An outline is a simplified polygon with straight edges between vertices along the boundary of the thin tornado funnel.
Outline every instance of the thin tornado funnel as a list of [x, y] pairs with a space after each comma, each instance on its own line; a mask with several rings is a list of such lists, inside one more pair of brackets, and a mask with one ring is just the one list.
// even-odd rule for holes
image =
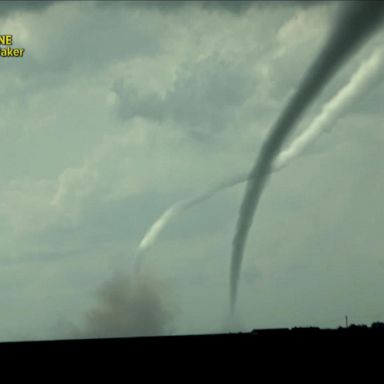
[[342, 8], [343, 12], [338, 19], [334, 28], [325, 46], [304, 77], [295, 94], [281, 114], [262, 146], [260, 153], [254, 166], [249, 175], [244, 198], [241, 205], [235, 235], [233, 241], [230, 275], [230, 305], [231, 313], [234, 313], [236, 301], [240, 271], [247, 237], [257, 205], [272, 167], [274, 159], [279, 152], [286, 138], [305, 111], [338, 69], [345, 61], [379, 25], [383, 18], [384, 10], [384, 2], [364, 2], [350, 3]]
[[[375, 50], [371, 56], [363, 62], [344, 87], [324, 105], [319, 115], [317, 115], [308, 128], [296, 138], [288, 147], [280, 153], [273, 163], [272, 172], [277, 171], [284, 167], [292, 160], [301, 154], [303, 150], [313, 142], [327, 128], [332, 125], [335, 121], [358, 96], [366, 89], [368, 84], [376, 77], [383, 61], [383, 48]], [[248, 174], [244, 173], [220, 183], [204, 192], [197, 195], [187, 200], [180, 201], [174, 204], [170, 207], [156, 220], [145, 234], [136, 251], [135, 258], [135, 274], [139, 273], [146, 253], [154, 244], [165, 227], [180, 214], [188, 209], [205, 201], [217, 193], [233, 186], [243, 183], [248, 180]]]
[[162, 230], [176, 217], [181, 213], [186, 210], [208, 199], [212, 196], [220, 191], [228, 188], [243, 182], [247, 179], [247, 174], [242, 174], [220, 183], [206, 191], [189, 199], [177, 202], [166, 210], [152, 225], [146, 233], [140, 243], [136, 251], [134, 258], [134, 272], [136, 276], [139, 273], [142, 265], [145, 253], [152, 247]]

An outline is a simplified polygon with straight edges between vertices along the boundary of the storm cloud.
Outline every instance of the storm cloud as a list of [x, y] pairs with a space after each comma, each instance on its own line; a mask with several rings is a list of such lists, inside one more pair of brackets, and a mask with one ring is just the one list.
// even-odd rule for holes
[[16, 13], [21, 12], [41, 12], [45, 9], [58, 2], [59, 1], [25, 1], [19, 0], [21, 1], [4, 1], [0, 2], [0, 18], [5, 18]]
[[147, 95], [140, 96], [135, 88], [123, 80], [115, 83], [113, 89], [118, 98], [117, 111], [121, 119], [129, 119], [135, 117], [143, 117], [163, 123], [168, 121], [172, 121], [187, 132], [207, 138], [217, 135], [220, 131], [233, 127], [233, 117], [239, 109], [251, 95], [255, 85], [253, 77], [249, 74], [246, 67], [237, 65], [235, 63], [208, 59], [193, 65], [187, 65], [183, 68], [184, 76], [177, 80], [170, 91], [163, 97], [154, 93]]
[[[247, 171], [274, 121], [296, 89], [302, 75], [327, 38], [338, 3], [328, 2], [307, 6], [298, 2], [258, 2], [247, 5], [198, 3], [160, 5], [161, 2], [64, 2], [8, 4], [16, 10], [2, 15], [1, 34], [12, 34], [16, 45], [27, 49], [23, 60], [0, 60], [1, 79], [0, 96], [0, 279], [0, 340], [68, 338], [65, 322], [96, 337], [127, 334], [135, 320], [113, 304], [113, 295], [134, 304], [129, 277], [120, 279], [111, 270], [128, 277], [138, 243], [151, 224], [171, 204], [202, 192], [231, 176]], [[383, 82], [379, 76], [349, 111], [332, 123], [332, 132], [324, 134], [293, 163], [272, 179], [249, 237], [238, 304], [240, 321], [235, 330], [306, 324], [338, 326], [347, 312], [352, 321], [383, 321], [382, 292], [383, 213], [381, 208], [383, 151], [382, 116]], [[240, 185], [194, 207], [165, 229], [144, 270], [150, 277], [142, 297], [159, 309], [159, 321], [139, 331], [184, 334], [219, 332], [227, 309], [229, 251], [238, 205], [244, 191]], [[322, 106], [336, 94], [383, 39], [379, 33], [357, 52], [324, 90], [298, 128], [299, 135], [321, 111]], [[161, 295], [152, 301], [151, 291]], [[172, 317], [174, 305], [178, 316]]]

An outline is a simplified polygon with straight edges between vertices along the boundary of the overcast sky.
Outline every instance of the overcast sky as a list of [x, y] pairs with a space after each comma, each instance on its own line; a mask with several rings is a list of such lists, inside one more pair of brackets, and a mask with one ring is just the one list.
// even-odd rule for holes
[[[71, 330], [87, 328], [87, 316], [98, 303], [98, 291], [120, 271], [130, 272], [134, 251], [148, 227], [170, 204], [200, 192], [223, 179], [250, 170], [267, 130], [271, 127], [324, 42], [338, 10], [338, 2], [312, 3], [211, 3], [92, 2], [0, 3], [0, 34], [13, 34], [15, 47], [25, 48], [24, 58], [0, 59], [0, 340], [46, 339], [71, 337]], [[343, 324], [345, 314], [356, 324], [384, 320], [382, 293], [384, 289], [384, 216], [382, 198], [384, 190], [383, 111], [384, 85], [380, 75], [360, 97], [302, 156], [273, 176], [263, 196], [247, 245], [238, 300], [238, 330], [300, 326], [336, 327]], [[173, 334], [222, 332], [228, 310], [229, 271], [231, 244], [244, 186], [237, 186], [184, 213], [164, 231], [145, 259], [144, 271], [163, 283], [165, 299], [174, 310]], [[382, 29], [352, 57], [322, 93], [293, 134], [303, 131], [325, 102], [336, 93], [384, 37]]]

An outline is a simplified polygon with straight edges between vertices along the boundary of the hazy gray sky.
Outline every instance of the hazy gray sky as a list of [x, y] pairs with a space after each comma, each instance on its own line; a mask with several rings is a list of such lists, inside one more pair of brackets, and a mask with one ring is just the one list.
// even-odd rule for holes
[[[92, 2], [17, 3], [0, 4], [0, 34], [13, 34], [15, 47], [26, 48], [24, 58], [0, 59], [1, 82], [0, 93], [0, 340], [10, 340], [70, 337], [72, 329], [85, 329], [90, 314], [98, 305], [98, 291], [120, 271], [130, 271], [134, 250], [147, 228], [170, 204], [199, 192], [224, 178], [250, 169], [262, 141], [327, 37], [338, 7], [336, 2], [305, 4], [301, 3], [208, 3]], [[384, 305], [381, 298], [384, 287], [383, 189], [384, 185], [382, 111], [384, 85], [380, 75], [354, 105], [298, 159], [272, 177], [259, 207], [258, 218], [251, 230], [244, 262], [238, 305], [239, 329], [308, 325], [327, 327], [341, 325], [346, 314], [352, 322], [384, 321]], [[228, 285], [231, 243], [244, 186], [237, 186], [188, 211], [167, 228], [145, 260], [144, 271], [163, 283], [165, 299], [174, 310], [173, 333], [222, 332], [228, 308]], [[302, 132], [324, 103], [333, 96], [384, 38], [382, 29], [357, 53], [329, 84], [294, 133]]]

